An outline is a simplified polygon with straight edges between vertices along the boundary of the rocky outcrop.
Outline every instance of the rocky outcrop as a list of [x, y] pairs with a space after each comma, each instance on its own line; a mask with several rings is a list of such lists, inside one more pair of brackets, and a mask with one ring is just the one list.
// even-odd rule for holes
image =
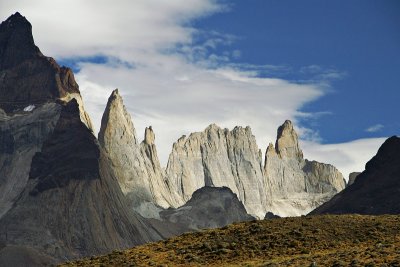
[[344, 179], [338, 170], [331, 165], [304, 159], [298, 141], [298, 137], [290, 121], [286, 121], [283, 125], [279, 127], [275, 147], [271, 143], [266, 151], [264, 167], [261, 163], [261, 153], [251, 132], [250, 128], [235, 127], [232, 131], [220, 128], [213, 124], [206, 128], [204, 132], [194, 133], [188, 137], [184, 136], [174, 143], [172, 152], [169, 157], [166, 172], [169, 182], [182, 198], [182, 204], [189, 199], [194, 191], [204, 186], [229, 187], [243, 203], [248, 213], [262, 220], [268, 210], [280, 216], [297, 216], [306, 214], [330, 198], [345, 187]]
[[17, 264], [21, 266], [38, 264], [43, 265], [67, 260], [73, 258], [108, 252], [114, 249], [118, 249], [160, 239], [174, 232], [149, 221], [130, 209], [126, 198], [120, 188], [107, 153], [101, 148], [90, 127], [90, 121], [81, 104], [80, 93], [71, 73], [68, 69], [59, 67], [55, 61], [43, 56], [33, 42], [30, 24], [18, 12], [0, 25], [0, 136], [0, 266]]
[[53, 131], [60, 114], [61, 106], [54, 103], [47, 103], [37, 108], [30, 112], [22, 112], [9, 116], [4, 113], [0, 115], [0, 219], [4, 213], [6, 213], [26, 186], [29, 176], [32, 158], [41, 148], [44, 142]]
[[276, 215], [275, 214], [271, 212], [267, 212], [265, 215], [264, 220], [269, 219], [274, 219], [281, 218], [280, 216]]
[[191, 199], [184, 205], [176, 209], [171, 208], [160, 213], [162, 219], [174, 223], [183, 225], [193, 230], [212, 228], [218, 228], [236, 222], [254, 220], [255, 218], [247, 214], [245, 208], [234, 193], [228, 187], [210, 187], [206, 186], [199, 189], [194, 192]]
[[362, 173], [358, 175], [354, 183], [349, 186], [330, 200], [310, 213], [312, 214], [348, 214], [352, 213], [363, 214], [371, 214], [375, 215], [382, 214], [400, 214], [400, 197], [399, 193], [400, 189], [400, 137], [394, 136], [386, 140], [379, 149], [376, 155], [366, 164], [365, 169]]
[[44, 56], [34, 42], [32, 34], [32, 26], [26, 19], [17, 12], [0, 25], [0, 108], [7, 113], [14, 113], [32, 105], [38, 106], [48, 102], [52, 102], [57, 99], [67, 102], [72, 98], [76, 98], [81, 103], [81, 117], [87, 126], [91, 129], [93, 128], [88, 115], [84, 112], [78, 85], [75, 81], [74, 76], [71, 69], [59, 66], [54, 59]]
[[348, 182], [346, 186], [348, 186], [352, 185], [355, 181], [359, 174], [361, 174], [361, 172], [353, 172], [349, 174], [349, 178]]
[[205, 186], [221, 187], [225, 186], [231, 189], [235, 193], [245, 206], [248, 213], [259, 218], [263, 218], [265, 214], [266, 200], [265, 187], [262, 173], [261, 160], [261, 153], [257, 146], [256, 141], [249, 126], [245, 128], [239, 127], [235, 127], [231, 132], [227, 129], [222, 129], [213, 124], [206, 128], [204, 132], [193, 133], [188, 137], [184, 136], [174, 143], [172, 152], [169, 157], [168, 163], [166, 169], [166, 174], [173, 191], [176, 191], [181, 197], [181, 205], [189, 200], [196, 190]]
[[126, 200], [123, 196], [106, 156], [99, 146], [97, 141], [91, 132], [81, 121], [79, 115], [79, 109], [76, 100], [72, 100], [62, 108], [61, 113], [53, 132], [44, 143], [41, 152], [37, 152], [33, 158], [30, 170], [29, 179], [26, 186], [13, 206], [0, 220], [0, 241], [10, 246], [30, 247], [56, 260], [66, 259], [102, 253], [117, 248], [128, 247], [163, 238], [143, 218], [128, 210]]
[[282, 216], [297, 216], [305, 214], [309, 212], [331, 198], [334, 195], [345, 187], [345, 183], [343, 177], [339, 171], [331, 165], [307, 160], [303, 158], [303, 154], [298, 143], [298, 137], [290, 121], [285, 121], [283, 125], [278, 128], [276, 144], [275, 148], [271, 143], [266, 151], [265, 157], [264, 172], [268, 195], [270, 195], [269, 210], [275, 214]]
[[143, 142], [139, 144], [137, 140], [136, 133], [131, 118], [124, 105], [121, 97], [116, 88], [109, 98], [102, 120], [101, 128], [99, 134], [99, 142], [108, 154], [112, 163], [112, 167], [115, 173], [123, 193], [128, 196], [134, 209], [144, 216], [150, 218], [159, 218], [158, 212], [163, 208], [167, 208], [171, 206], [177, 206], [174, 194], [165, 180], [159, 161], [155, 144], [155, 135], [151, 127], [146, 128]]

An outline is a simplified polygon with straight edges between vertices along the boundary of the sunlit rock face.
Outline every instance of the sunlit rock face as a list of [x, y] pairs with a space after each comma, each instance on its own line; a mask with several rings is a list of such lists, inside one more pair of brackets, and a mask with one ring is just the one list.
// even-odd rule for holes
[[291, 121], [286, 121], [278, 128], [275, 148], [271, 143], [266, 151], [265, 158], [264, 171], [267, 193], [270, 197], [269, 207], [268, 210], [281, 216], [297, 216], [306, 214], [328, 200], [345, 187], [345, 182], [342, 175], [334, 166], [304, 159], [303, 154], [298, 143], [298, 136], [293, 127]]
[[151, 218], [159, 218], [158, 212], [163, 208], [173, 207], [177, 207], [179, 204], [173, 192], [169, 188], [160, 165], [155, 144], [155, 135], [151, 127], [146, 128], [143, 142], [139, 143], [136, 134], [131, 117], [124, 106], [122, 98], [117, 89], [112, 92], [109, 98], [102, 120], [101, 128], [99, 134], [99, 142], [108, 154], [112, 163], [112, 167], [116, 175], [119, 184], [124, 194], [130, 198], [132, 207], [143, 216]]
[[175, 191], [180, 195], [183, 203], [190, 199], [194, 191], [204, 186], [209, 186], [220, 187], [225, 186], [230, 188], [244, 205], [248, 213], [259, 218], [264, 218], [267, 199], [262, 171], [261, 153], [257, 146], [254, 135], [253, 137], [250, 127], [235, 127], [231, 132], [227, 129], [222, 129], [213, 123], [202, 132], [193, 133], [188, 137], [181, 137], [173, 146], [173, 150], [170, 155], [166, 169], [166, 174]]
[[299, 146], [298, 137], [290, 121], [286, 121], [278, 130], [275, 148], [271, 143], [266, 151], [264, 167], [261, 162], [261, 154], [250, 128], [235, 127], [232, 131], [220, 128], [213, 123], [202, 132], [193, 133], [188, 137], [184, 136], [175, 143], [171, 152], [166, 170], [166, 174], [169, 183], [180, 196], [182, 204], [190, 198], [194, 191], [204, 186], [225, 186], [230, 188], [244, 205], [248, 213], [258, 218], [264, 218], [267, 211], [282, 216], [297, 216], [305, 214], [329, 199], [335, 194], [344, 188], [345, 184], [343, 177], [337, 169], [331, 165], [305, 160]]

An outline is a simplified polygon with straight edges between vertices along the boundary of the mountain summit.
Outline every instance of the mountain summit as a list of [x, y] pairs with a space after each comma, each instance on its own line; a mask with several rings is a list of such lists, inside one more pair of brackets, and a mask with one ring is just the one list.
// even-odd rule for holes
[[276, 152], [282, 157], [295, 157], [299, 159], [303, 159], [303, 154], [299, 146], [298, 141], [298, 136], [295, 130], [294, 129], [292, 122], [289, 120], [287, 120], [278, 128], [277, 133], [277, 138], [275, 148], [276, 148]]
[[298, 143], [298, 136], [291, 121], [287, 120], [278, 128], [277, 133], [276, 148], [271, 143], [268, 147], [265, 154], [264, 173], [268, 195], [270, 196], [270, 211], [281, 216], [298, 216], [307, 213], [331, 198], [333, 195], [345, 188], [345, 181], [341, 173], [335, 167], [331, 165], [308, 160], [303, 158], [303, 154]]
[[80, 94], [79, 87], [74, 78], [73, 72], [68, 67], [60, 67], [53, 58], [44, 56], [34, 42], [32, 34], [32, 27], [28, 20], [17, 12], [0, 24], [0, 108], [7, 113], [18, 112], [29, 106], [32, 107], [57, 100], [68, 102], [70, 99], [74, 98], [79, 102], [81, 118], [90, 129], [92, 126], [89, 117], [84, 111], [82, 100]]
[[146, 128], [143, 142], [139, 143], [137, 139], [136, 132], [131, 117], [123, 103], [123, 100], [116, 88], [110, 96], [102, 118], [101, 128], [99, 134], [99, 141], [102, 147], [108, 154], [112, 163], [112, 167], [117, 176], [118, 182], [123, 192], [131, 201], [133, 208], [143, 216], [151, 218], [159, 218], [158, 213], [161, 209], [159, 208], [177, 207], [178, 205], [174, 199], [174, 192], [169, 189], [167, 184], [164, 180], [164, 175], [158, 159], [156, 147], [154, 143], [155, 139], [155, 135], [151, 127]]
[[43, 56], [40, 51], [38, 47], [34, 43], [32, 32], [32, 27], [28, 20], [19, 13], [18, 12], [11, 16], [5, 21], [0, 25], [0, 69], [11, 68], [27, 60], [37, 57]]

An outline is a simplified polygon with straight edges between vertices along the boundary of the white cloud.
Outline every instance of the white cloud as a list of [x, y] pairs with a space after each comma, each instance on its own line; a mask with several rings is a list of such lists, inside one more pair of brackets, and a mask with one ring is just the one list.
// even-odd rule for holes
[[[85, 106], [91, 116], [96, 128], [100, 128], [100, 120], [109, 95], [114, 88], [119, 88], [126, 105], [131, 113], [140, 139], [146, 126], [153, 125], [161, 161], [165, 164], [173, 142], [181, 135], [202, 130], [213, 121], [223, 127], [232, 128], [237, 125], [250, 125], [258, 141], [258, 146], [264, 150], [269, 142], [275, 142], [277, 127], [286, 119], [304, 118], [307, 114], [299, 112], [303, 105], [323, 95], [328, 90], [324, 79], [337, 78], [343, 74], [335, 70], [327, 70], [315, 65], [304, 68], [303, 72], [318, 76], [314, 83], [304, 82], [297, 84], [282, 79], [260, 78], [260, 73], [270, 76], [277, 72], [292, 72], [289, 66], [256, 66], [249, 64], [233, 64], [229, 60], [240, 58], [242, 51], [228, 48], [238, 37], [212, 31], [207, 33], [191, 27], [191, 21], [216, 13], [226, 11], [227, 7], [214, 0], [120, 0], [112, 2], [104, 0], [71, 0], [65, 3], [52, 0], [13, 0], [11, 4], [0, 0], [0, 16], [4, 19], [18, 10], [32, 23], [35, 41], [44, 54], [58, 58], [75, 58], [102, 55], [109, 59], [107, 64], [80, 63], [81, 70], [76, 76], [85, 102]], [[360, 162], [368, 160], [367, 156], [376, 151], [378, 141], [357, 141], [353, 143], [333, 145], [319, 145], [317, 132], [299, 127], [301, 134], [315, 142], [305, 142], [305, 156], [337, 165], [344, 173], [360, 169]], [[225, 53], [218, 54], [217, 46], [226, 46]], [[349, 160], [343, 161], [340, 155], [345, 155]]]
[[10, 1], [0, 0], [0, 14], [3, 19], [18, 11], [32, 23], [36, 43], [41, 49], [43, 53], [57, 58], [64, 57], [72, 57], [104, 54], [121, 58], [127, 61], [134, 61], [145, 58], [147, 54], [159, 49], [165, 49], [173, 46], [178, 43], [191, 43], [192, 35], [196, 30], [190, 27], [189, 21], [224, 9], [226, 7], [211, 0], [171, 0], [167, 1], [153, 0], [119, 0], [112, 2], [105, 0], [71, 0], [66, 3], [50, 0], [39, 0], [34, 2], [27, 0], [14, 0], [10, 3], [5, 3]]
[[367, 139], [360, 139], [349, 142], [336, 144], [322, 144], [306, 141], [302, 141], [301, 143], [306, 158], [328, 163], [332, 164], [340, 170], [347, 181], [349, 173], [359, 171], [363, 171], [365, 168], [365, 164], [377, 153], [378, 149], [387, 138], [369, 138]]
[[368, 132], [372, 133], [377, 132], [383, 129], [384, 127], [384, 125], [380, 124], [375, 124], [377, 125], [373, 125], [364, 130], [367, 132]]

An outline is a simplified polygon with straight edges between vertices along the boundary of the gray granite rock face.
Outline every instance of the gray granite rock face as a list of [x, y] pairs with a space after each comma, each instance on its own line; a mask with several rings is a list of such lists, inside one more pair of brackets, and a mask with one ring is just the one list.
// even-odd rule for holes
[[32, 159], [36, 152], [40, 151], [44, 142], [52, 132], [60, 114], [61, 106], [54, 103], [50, 103], [39, 106], [30, 112], [22, 112], [8, 115], [4, 113], [0, 113], [0, 218], [12, 205], [25, 187], [28, 180]]
[[24, 188], [13, 205], [3, 216], [0, 220], [0, 243], [21, 248], [21, 254], [26, 248], [31, 248], [52, 258], [57, 262], [73, 258], [108, 252], [113, 249], [119, 249], [160, 239], [163, 237], [142, 217], [130, 210], [120, 189], [110, 165], [108, 157], [100, 147], [96, 139], [84, 123], [80, 120], [78, 104], [76, 100], [72, 100], [62, 108], [59, 117], [53, 131], [43, 143], [41, 151], [35, 154], [30, 165], [29, 178]]
[[31, 266], [38, 262], [43, 266], [79, 257], [108, 252], [114, 249], [121, 249], [167, 237], [171, 232], [162, 225], [155, 225], [129, 208], [115, 176], [107, 153], [102, 149], [93, 133], [89, 118], [83, 108], [78, 86], [70, 69], [60, 66], [52, 59], [44, 56], [34, 44], [30, 23], [17, 12], [0, 25], [0, 228], [0, 266], [14, 266], [10, 262], [10, 253], [19, 260], [17, 266]]
[[213, 123], [202, 132], [193, 133], [188, 137], [182, 136], [173, 146], [166, 169], [166, 175], [172, 188], [181, 196], [181, 203], [183, 204], [190, 199], [194, 191], [204, 186], [229, 187], [244, 205], [248, 213], [258, 218], [264, 218], [266, 212], [269, 211], [280, 216], [297, 216], [305, 214], [329, 199], [335, 194], [344, 188], [345, 184], [342, 176], [336, 168], [330, 165], [304, 159], [298, 141], [298, 137], [290, 121], [286, 121], [279, 129], [275, 147], [271, 143], [267, 149], [264, 167], [261, 162], [261, 154], [250, 128], [235, 127], [232, 131], [220, 128]]
[[133, 208], [143, 216], [150, 218], [159, 218], [158, 213], [161, 209], [177, 205], [174, 195], [169, 188], [164, 176], [158, 159], [156, 147], [154, 143], [155, 139], [155, 135], [151, 127], [145, 129], [144, 141], [140, 144], [137, 140], [135, 129], [132, 122], [131, 117], [124, 106], [123, 101], [117, 90], [114, 90], [109, 98], [102, 120], [101, 127], [99, 134], [99, 142], [108, 154], [112, 163], [112, 167], [115, 173], [123, 193], [129, 197]]
[[193, 230], [222, 227], [235, 222], [254, 220], [255, 218], [247, 214], [245, 208], [234, 193], [228, 187], [211, 187], [205, 186], [195, 191], [189, 201], [182, 206], [176, 209], [172, 208], [162, 211], [160, 214], [163, 219], [170, 222], [183, 225]]
[[227, 129], [221, 129], [213, 123], [202, 132], [193, 133], [188, 137], [181, 137], [173, 146], [173, 150], [169, 157], [168, 163], [166, 169], [166, 174], [174, 191], [178, 192], [182, 199], [182, 204], [190, 199], [194, 191], [204, 186], [228, 187], [235, 193], [245, 206], [248, 213], [259, 218], [263, 218], [266, 212], [265, 207], [267, 203], [267, 197], [265, 193], [265, 186], [262, 173], [261, 153], [257, 146], [255, 138], [252, 134], [250, 127], [235, 127], [231, 132]]
[[266, 181], [266, 192], [270, 197], [269, 210], [281, 216], [297, 216], [306, 214], [328, 200], [346, 186], [342, 175], [334, 166], [304, 159], [303, 154], [298, 143], [298, 137], [290, 121], [286, 121], [283, 125], [278, 128], [277, 138], [275, 148], [271, 143], [267, 149], [265, 155], [264, 174]]

